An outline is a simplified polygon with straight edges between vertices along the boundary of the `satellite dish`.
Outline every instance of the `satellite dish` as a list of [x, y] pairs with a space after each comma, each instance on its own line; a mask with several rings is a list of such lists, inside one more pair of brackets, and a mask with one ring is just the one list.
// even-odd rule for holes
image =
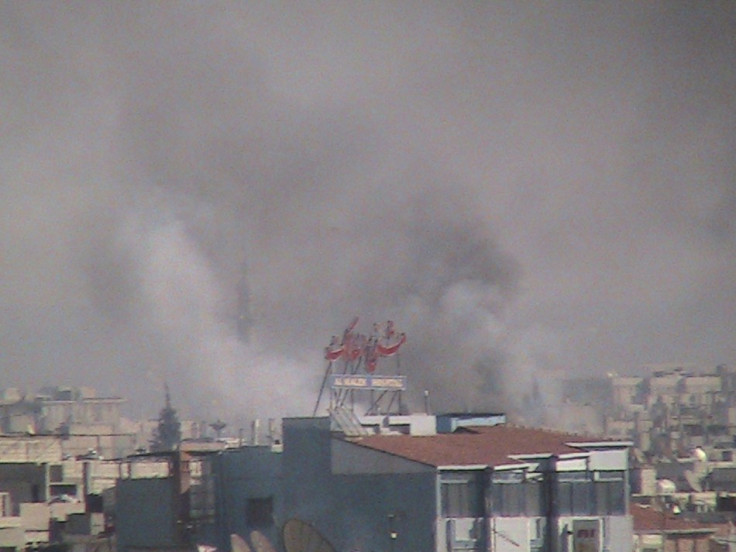
[[316, 528], [304, 521], [297, 519], [291, 519], [285, 523], [282, 531], [284, 544], [287, 552], [336, 552], [334, 547], [322, 536]]
[[230, 539], [232, 552], [252, 552], [252, 550], [245, 540], [237, 534], [231, 534]]
[[684, 477], [694, 492], [703, 492], [702, 479], [696, 474], [690, 470], [686, 470], [684, 473]]
[[250, 540], [256, 552], [276, 552], [276, 550], [272, 544], [266, 536], [262, 533], [256, 530], [255, 530], [250, 533]]

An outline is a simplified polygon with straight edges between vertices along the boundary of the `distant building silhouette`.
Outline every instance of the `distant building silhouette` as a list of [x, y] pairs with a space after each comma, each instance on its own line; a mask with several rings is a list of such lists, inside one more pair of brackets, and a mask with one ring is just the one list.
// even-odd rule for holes
[[158, 422], [151, 445], [151, 451], [156, 452], [170, 451], [177, 449], [181, 441], [181, 426], [176, 409], [172, 408], [168, 384], [165, 387], [165, 406], [160, 412]]

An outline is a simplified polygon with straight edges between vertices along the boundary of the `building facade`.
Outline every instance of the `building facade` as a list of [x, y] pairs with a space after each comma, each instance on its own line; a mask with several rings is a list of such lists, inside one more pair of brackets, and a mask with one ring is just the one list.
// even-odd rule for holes
[[441, 552], [480, 551], [555, 551], [580, 550], [622, 552], [631, 550], [633, 533], [628, 507], [628, 450], [631, 443], [589, 441], [573, 435], [499, 424], [491, 426], [461, 427], [452, 433], [416, 434], [391, 432], [390, 422], [377, 434], [350, 436], [334, 430], [328, 418], [284, 419], [283, 509], [278, 516], [283, 520], [298, 518], [318, 528], [337, 550], [421, 550]]

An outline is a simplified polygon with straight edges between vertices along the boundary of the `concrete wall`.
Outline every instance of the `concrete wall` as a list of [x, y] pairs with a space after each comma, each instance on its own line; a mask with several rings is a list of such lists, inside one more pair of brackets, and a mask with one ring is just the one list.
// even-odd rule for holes
[[42, 411], [43, 429], [53, 431], [61, 425], [70, 421], [79, 424], [107, 424], [117, 427], [120, 421], [120, 406], [124, 401], [119, 398], [81, 398], [77, 400], [43, 400], [38, 403]]
[[104, 424], [86, 425], [75, 424], [71, 427], [69, 436], [62, 441], [64, 457], [76, 457], [86, 455], [93, 450], [99, 458], [121, 458], [134, 452], [137, 438], [135, 434], [123, 434], [116, 431], [113, 426]]
[[10, 518], [0, 518], [0, 549], [9, 549], [22, 550], [25, 546], [25, 536], [19, 517], [14, 517]]
[[530, 549], [531, 531], [535, 528], [531, 526], [532, 520], [526, 517], [520, 518], [517, 517], [505, 518], [496, 517], [489, 520], [489, 538], [491, 545], [491, 549], [495, 552], [529, 552]]
[[85, 535], [98, 535], [104, 531], [104, 516], [100, 513], [76, 513], [68, 516], [66, 521], [65, 530], [66, 534]]
[[612, 516], [605, 518], [606, 528], [604, 539], [604, 548], [611, 552], [630, 552], [633, 538], [633, 520], [631, 516]]
[[[296, 419], [284, 420], [284, 451], [283, 464], [284, 502], [280, 519], [298, 518], [311, 523], [339, 550], [359, 550], [428, 551], [435, 550], [434, 528], [437, 501], [436, 474], [431, 467], [420, 473], [379, 474], [360, 474], [354, 473], [336, 474], [332, 472], [332, 441], [329, 430], [329, 419], [319, 419]], [[342, 458], [335, 458], [335, 465], [344, 466], [350, 463], [351, 457], [358, 464], [372, 463], [361, 458], [368, 450], [354, 445], [349, 447], [336, 446]], [[391, 540], [390, 531], [395, 532], [396, 538]]]
[[[213, 475], [215, 479], [215, 507], [216, 511], [215, 530], [214, 535], [204, 535], [197, 542], [211, 544], [223, 551], [230, 550], [230, 535], [234, 533], [239, 535], [247, 541], [251, 531], [256, 529], [262, 533], [273, 543], [278, 543], [280, 538], [279, 532], [284, 520], [278, 518], [277, 513], [283, 509], [281, 492], [282, 456], [281, 452], [273, 451], [270, 446], [250, 446], [224, 451], [213, 458]], [[249, 499], [267, 499], [271, 497], [273, 501], [273, 510], [274, 516], [270, 525], [253, 525], [247, 515]]]
[[4, 433], [10, 434], [15, 433], [24, 433], [30, 430], [36, 430], [36, 409], [32, 404], [26, 403], [19, 403], [10, 405], [0, 405], [0, 430]]
[[48, 504], [37, 504], [25, 503], [20, 505], [20, 513], [21, 523], [25, 533], [25, 539], [28, 544], [49, 543], [50, 518], [50, 509]]
[[51, 519], [58, 520], [66, 520], [70, 515], [84, 513], [85, 509], [85, 503], [81, 501], [74, 503], [59, 503], [49, 504], [49, 515]]
[[53, 463], [59, 463], [62, 459], [62, 448], [60, 438], [55, 436], [0, 436], [0, 462], [8, 463], [12, 462]]
[[174, 509], [174, 478], [153, 478], [151, 479], [123, 479], [119, 481], [116, 490], [116, 527], [119, 552], [128, 552], [131, 548], [164, 547], [173, 546], [176, 541], [176, 513]]

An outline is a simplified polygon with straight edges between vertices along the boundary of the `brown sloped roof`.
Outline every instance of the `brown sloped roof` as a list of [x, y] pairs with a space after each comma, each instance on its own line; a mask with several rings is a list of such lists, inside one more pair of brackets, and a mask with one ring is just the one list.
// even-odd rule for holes
[[650, 506], [633, 503], [630, 506], [630, 511], [633, 518], [634, 533], [688, 532], [709, 533], [716, 532], [717, 528], [710, 524], [705, 524], [683, 518], [675, 515], [669, 512], [664, 512]]
[[598, 441], [601, 439], [586, 439], [576, 435], [539, 429], [502, 425], [488, 427], [475, 427], [449, 434], [439, 434], [427, 436], [393, 435], [374, 435], [355, 439], [353, 443], [437, 467], [442, 466], [485, 465], [493, 466], [517, 463], [510, 455], [537, 454], [567, 454], [581, 451], [565, 443]]

